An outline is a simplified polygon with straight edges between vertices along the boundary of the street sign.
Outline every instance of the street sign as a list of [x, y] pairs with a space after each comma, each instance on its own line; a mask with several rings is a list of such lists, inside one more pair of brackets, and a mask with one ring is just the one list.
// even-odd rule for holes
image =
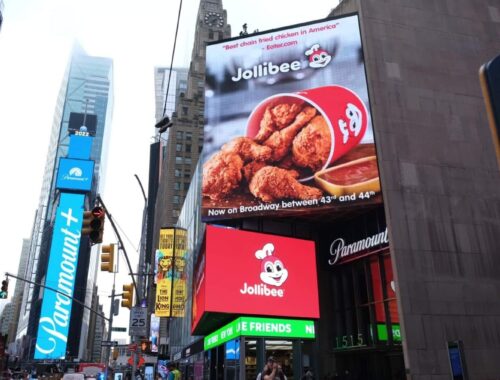
[[101, 344], [101, 346], [110, 347], [117, 346], [118, 344], [118, 342], [116, 341], [102, 341]]
[[126, 332], [127, 330], [127, 328], [125, 327], [112, 327], [112, 331], [115, 332]]
[[130, 313], [129, 332], [129, 336], [148, 336], [147, 325], [147, 308], [137, 307], [133, 307]]
[[128, 348], [130, 351], [135, 351], [137, 348], [137, 344], [130, 344], [129, 343]]

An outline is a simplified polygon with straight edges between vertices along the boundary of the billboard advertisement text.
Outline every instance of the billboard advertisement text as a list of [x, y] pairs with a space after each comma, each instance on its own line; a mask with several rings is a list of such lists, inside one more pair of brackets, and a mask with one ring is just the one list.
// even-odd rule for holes
[[35, 350], [34, 359], [63, 359], [66, 354], [67, 339], [70, 321], [73, 295], [81, 236], [81, 230], [83, 214], [84, 194], [73, 194], [61, 193], [59, 205], [57, 209], [45, 285], [58, 291], [58, 293], [45, 288], [42, 303]]
[[90, 160], [81, 160], [77, 159], [61, 158], [59, 162], [59, 166], [56, 185], [58, 189], [81, 191], [85, 192], [90, 191], [92, 184], [94, 164], [94, 161]]
[[[315, 246], [313, 241], [285, 237], [212, 226], [207, 226], [204, 272], [204, 305], [193, 305], [193, 314], [197, 314], [200, 320], [201, 309], [205, 313], [219, 313], [245, 315], [262, 315], [282, 317], [311, 318], [319, 318]], [[195, 290], [193, 303], [198, 303], [199, 299]], [[193, 330], [198, 326], [193, 325]], [[200, 276], [197, 272], [195, 276]]]
[[156, 252], [156, 260], [157, 264], [156, 273], [156, 278], [157, 286], [156, 291], [155, 314], [158, 317], [183, 317], [187, 290], [186, 285], [185, 258], [187, 239], [186, 230], [178, 228], [162, 228], [160, 231], [159, 248]]
[[205, 103], [205, 137], [203, 153], [202, 214], [204, 221], [262, 215], [292, 215], [381, 203], [380, 185], [360, 33], [357, 14], [341, 18], [304, 24], [207, 45]]

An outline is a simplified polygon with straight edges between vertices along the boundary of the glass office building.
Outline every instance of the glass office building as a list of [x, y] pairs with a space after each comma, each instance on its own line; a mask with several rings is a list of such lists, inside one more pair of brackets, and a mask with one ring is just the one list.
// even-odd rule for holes
[[[89, 56], [80, 45], [75, 44], [57, 99], [39, 202], [33, 226], [27, 275], [33, 282], [44, 283], [46, 274], [55, 210], [57, 205], [56, 176], [60, 157], [67, 157], [70, 133], [69, 124], [71, 114], [84, 114], [84, 120], [95, 120], [95, 125], [89, 128], [90, 133], [94, 136], [90, 158], [95, 161], [93, 186], [84, 204], [87, 209], [93, 206], [96, 196], [102, 189], [104, 185], [107, 151], [106, 147], [109, 140], [109, 136], [113, 105], [113, 69], [112, 60], [108, 58]], [[25, 354], [32, 357], [40, 310], [42, 293], [37, 286], [26, 284], [23, 298], [17, 335], [17, 339], [22, 341]], [[96, 280], [97, 270], [98, 251], [95, 247], [91, 249], [88, 239], [83, 238], [80, 248], [78, 266], [74, 297], [90, 307], [93, 286]], [[72, 311], [68, 342], [68, 355], [72, 357], [82, 357], [88, 332], [89, 312], [74, 302]]]

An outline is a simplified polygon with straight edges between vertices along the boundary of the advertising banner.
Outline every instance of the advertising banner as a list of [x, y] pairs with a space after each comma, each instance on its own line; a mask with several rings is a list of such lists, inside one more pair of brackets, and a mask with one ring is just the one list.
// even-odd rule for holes
[[67, 339], [70, 321], [73, 295], [81, 236], [81, 229], [83, 216], [84, 194], [73, 194], [61, 193], [59, 205], [57, 209], [46, 278], [45, 285], [60, 291], [57, 293], [45, 288], [41, 309], [35, 350], [34, 359], [64, 359], [66, 354]]
[[151, 314], [150, 326], [150, 330], [151, 352], [153, 353], [157, 353], [158, 351], [159, 340], [159, 336], [160, 318], [155, 315], [156, 314]]
[[300, 320], [278, 319], [250, 317], [240, 317], [204, 338], [204, 349], [207, 350], [241, 336], [267, 337], [288, 339], [292, 338], [315, 339], [315, 332], [314, 321], [310, 320]]
[[[208, 225], [206, 229], [206, 243], [204, 271], [204, 304], [200, 304], [200, 298], [194, 293], [196, 309], [193, 305], [193, 312], [199, 320], [207, 313], [223, 313], [228, 314], [307, 318], [319, 318], [319, 312], [315, 249], [315, 242], [305, 240], [218, 227]], [[203, 330], [203, 326], [193, 325], [193, 330], [198, 329]], [[201, 276], [196, 274], [195, 282]]]
[[160, 231], [159, 248], [156, 252], [156, 259], [157, 265], [155, 278], [157, 283], [155, 309], [155, 315], [158, 317], [183, 317], [187, 292], [186, 287], [185, 258], [187, 239], [187, 231], [180, 228], [162, 228]]
[[81, 191], [86, 192], [90, 191], [92, 184], [94, 164], [94, 161], [90, 160], [81, 160], [77, 159], [61, 158], [59, 162], [59, 166], [56, 185], [56, 188], [60, 189]]
[[381, 203], [380, 185], [360, 32], [357, 14], [335, 19], [323, 20], [219, 42], [207, 46], [206, 62], [205, 115], [206, 120], [203, 152], [202, 215], [204, 221], [262, 215], [294, 215]]

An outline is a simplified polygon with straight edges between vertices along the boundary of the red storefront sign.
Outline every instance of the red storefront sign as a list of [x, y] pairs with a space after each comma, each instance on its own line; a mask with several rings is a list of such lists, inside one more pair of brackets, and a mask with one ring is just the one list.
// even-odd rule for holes
[[197, 328], [200, 320], [206, 313], [218, 313], [244, 315], [259, 315], [304, 318], [319, 318], [319, 311], [317, 281], [315, 247], [314, 242], [305, 240], [211, 226], [207, 226], [205, 246], [205, 256], [199, 261], [195, 271], [193, 313], [193, 331]]

